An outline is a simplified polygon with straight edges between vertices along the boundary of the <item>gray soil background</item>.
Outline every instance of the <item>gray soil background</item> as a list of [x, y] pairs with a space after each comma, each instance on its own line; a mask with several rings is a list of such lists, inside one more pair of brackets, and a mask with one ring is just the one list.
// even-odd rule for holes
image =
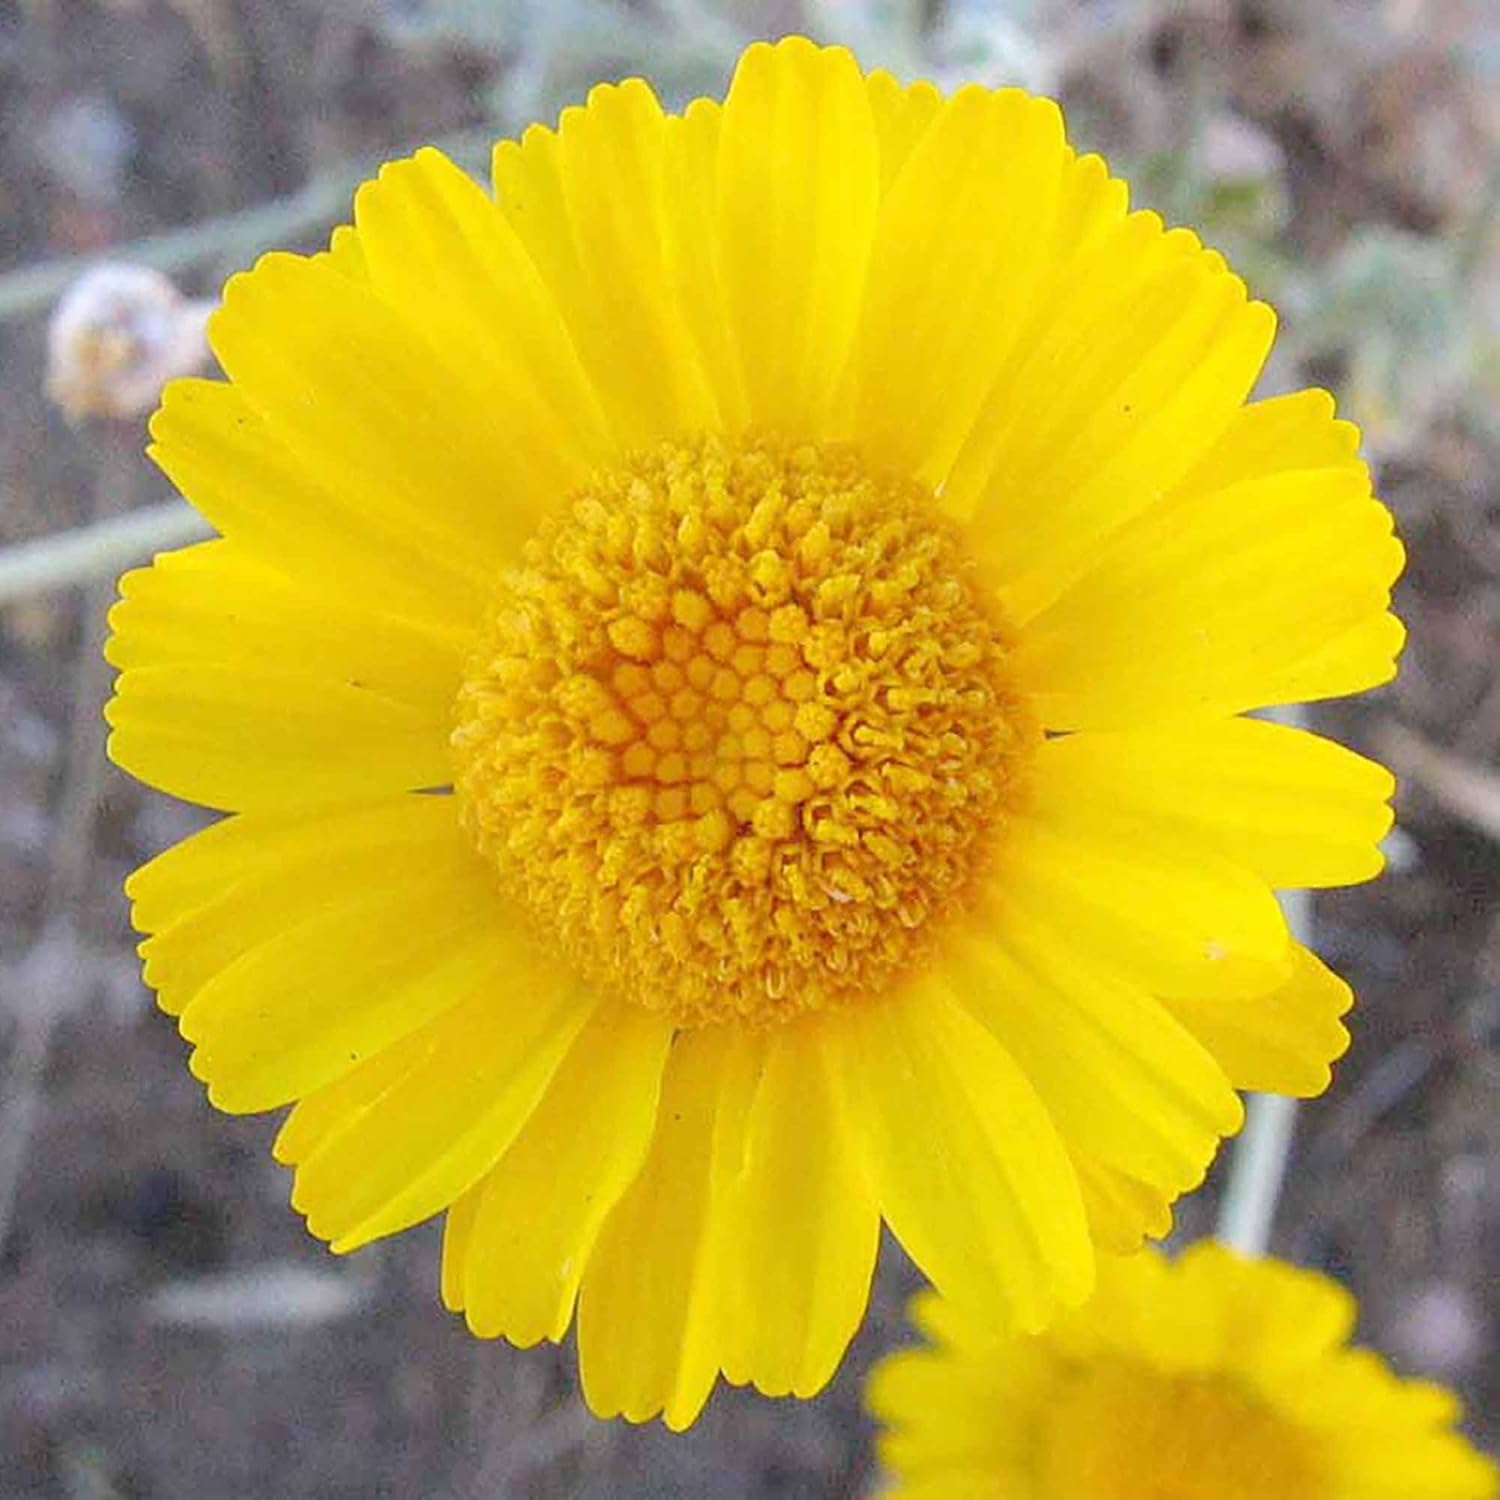
[[[1412, 633], [1399, 682], [1356, 703], [1318, 708], [1314, 723], [1393, 763], [1403, 777], [1391, 870], [1377, 883], [1314, 902], [1319, 947], [1358, 989], [1354, 1045], [1327, 1097], [1304, 1110], [1274, 1239], [1277, 1252], [1335, 1275], [1361, 1298], [1361, 1334], [1401, 1368], [1455, 1385], [1477, 1442], [1500, 1444], [1500, 919], [1500, 491], [1500, 237], [1500, 14], [1486, 0], [1192, 0], [1188, 3], [552, 3], [538, 0], [0, 0], [0, 548], [169, 496], [140, 454], [142, 423], [68, 422], [44, 397], [46, 320], [63, 274], [29, 269], [72, 256], [121, 255], [139, 237], [200, 225], [205, 237], [169, 254], [182, 289], [206, 298], [256, 247], [221, 217], [325, 186], [363, 161], [458, 132], [510, 131], [604, 78], [648, 70], [671, 98], [720, 89], [740, 39], [799, 27], [856, 42], [867, 61], [1034, 82], [1061, 94], [1075, 137], [1134, 178], [1138, 199], [1198, 228], [1282, 311], [1284, 340], [1266, 389], [1325, 382], [1359, 421], [1411, 555], [1397, 604]], [[887, 1243], [868, 1318], [836, 1382], [815, 1402], [788, 1404], [722, 1388], [688, 1436], [592, 1421], [578, 1404], [571, 1351], [474, 1342], [435, 1300], [439, 1235], [431, 1225], [340, 1262], [305, 1235], [268, 1148], [277, 1122], [215, 1115], [184, 1068], [184, 1046], [140, 988], [119, 884], [130, 867], [200, 824], [201, 814], [137, 787], [101, 761], [99, 638], [109, 584], [42, 593], [0, 607], [0, 1497], [739, 1496], [857, 1496], [878, 1486], [859, 1389], [871, 1361], [899, 1342], [914, 1272]], [[1177, 1218], [1183, 1237], [1210, 1229], [1223, 1166]], [[280, 237], [310, 248], [340, 212]]]

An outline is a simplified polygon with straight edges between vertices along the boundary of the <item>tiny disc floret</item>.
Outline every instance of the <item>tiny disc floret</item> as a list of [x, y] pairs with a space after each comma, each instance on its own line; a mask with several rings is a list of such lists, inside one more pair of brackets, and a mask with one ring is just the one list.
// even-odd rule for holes
[[568, 961], [601, 987], [690, 1025], [735, 1019], [758, 1024], [880, 993], [922, 963], [944, 923], [965, 907], [990, 859], [1032, 728], [1006, 677], [1007, 635], [957, 532], [917, 484], [867, 472], [853, 449], [705, 439], [663, 446], [597, 476], [528, 544], [522, 564], [500, 579], [492, 621], [458, 696], [453, 744], [464, 823], [502, 880]]

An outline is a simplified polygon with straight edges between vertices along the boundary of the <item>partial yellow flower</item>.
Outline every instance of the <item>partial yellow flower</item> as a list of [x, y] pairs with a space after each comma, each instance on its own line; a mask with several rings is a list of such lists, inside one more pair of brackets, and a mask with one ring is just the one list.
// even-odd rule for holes
[[179, 1022], [213, 1103], [235, 1112], [295, 1105], [276, 1146], [311, 1230], [343, 1252], [447, 1210], [442, 1294], [478, 1334], [529, 1344], [577, 1326], [584, 1391], [597, 1412], [690, 1423], [720, 1373], [770, 1393], [811, 1394], [828, 1380], [864, 1310], [882, 1216], [935, 1283], [1037, 1327], [1090, 1292], [1095, 1246], [1138, 1243], [1242, 1119], [1236, 1087], [1317, 1093], [1343, 1046], [1347, 989], [1289, 937], [1271, 888], [1363, 880], [1378, 871], [1390, 778], [1323, 739], [1239, 716], [1263, 705], [1353, 691], [1388, 678], [1402, 632], [1385, 610], [1402, 554], [1345, 425], [1321, 392], [1244, 404], [1270, 343], [1273, 316], [1191, 234], [1127, 209], [1125, 187], [1067, 147], [1056, 106], [1011, 89], [940, 96], [796, 39], [746, 52], [726, 100], [666, 116], [644, 82], [611, 86], [495, 153], [493, 198], [433, 150], [385, 168], [324, 255], [271, 255], [230, 283], [210, 335], [229, 380], [175, 384], [153, 424], [155, 459], [224, 535], [126, 577], [114, 620], [113, 757], [148, 782], [233, 815], [139, 871], [129, 885], [150, 983]]
[[1352, 1297], [1326, 1277], [1275, 1261], [1249, 1261], [1212, 1242], [1201, 1242], [1171, 1262], [1155, 1251], [1103, 1260], [1094, 1298], [1037, 1336], [1013, 1335], [993, 1313], [925, 1293], [913, 1300], [912, 1315], [933, 1346], [891, 1354], [873, 1370], [867, 1404], [885, 1428], [878, 1441], [882, 1462], [897, 1480], [892, 1495], [948, 1500], [1003, 1495], [1009, 1500], [1490, 1500], [1500, 1493], [1498, 1471], [1454, 1430], [1460, 1407], [1450, 1391], [1423, 1381], [1399, 1379], [1376, 1353], [1349, 1346], [1356, 1310]]

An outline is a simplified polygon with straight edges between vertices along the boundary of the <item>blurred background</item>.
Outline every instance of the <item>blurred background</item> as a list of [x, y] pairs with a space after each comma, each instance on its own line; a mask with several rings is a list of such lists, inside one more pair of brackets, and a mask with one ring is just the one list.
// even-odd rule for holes
[[[202, 361], [202, 315], [225, 275], [273, 243], [311, 249], [346, 212], [354, 183], [380, 158], [435, 140], [480, 169], [489, 139], [554, 115], [595, 81], [646, 72], [670, 102], [720, 91], [748, 38], [802, 29], [910, 76], [1026, 83], [1063, 99], [1075, 141], [1105, 153], [1145, 203], [1200, 229], [1282, 313], [1283, 337], [1263, 391], [1323, 382], [1357, 421], [1411, 553], [1398, 601], [1412, 638], [1397, 684], [1314, 720], [1397, 767], [1404, 781], [1384, 879], [1315, 903], [1316, 942], [1361, 995], [1354, 1047], [1326, 1098], [1302, 1113], [1275, 1249], [1345, 1280], [1362, 1301], [1362, 1333], [1402, 1369], [1456, 1385], [1478, 1442], [1500, 1442], [1500, 562], [1500, 13], [1494, 0], [782, 0], [0, 0], [0, 1497], [830, 1496], [866, 1494], [877, 1483], [858, 1388], [871, 1360], [898, 1340], [913, 1273], [888, 1243], [868, 1321], [837, 1381], [817, 1402], [789, 1405], [722, 1388], [688, 1436], [592, 1421], [577, 1402], [571, 1352], [477, 1344], [436, 1303], [438, 1236], [432, 1226], [338, 1262], [305, 1235], [267, 1150], [276, 1122], [214, 1115], [183, 1066], [183, 1046], [140, 987], [119, 884], [130, 867], [198, 826], [201, 815], [127, 782], [101, 756], [102, 622], [118, 567], [196, 533], [139, 450], [160, 380]], [[1209, 1230], [1223, 1170], [1178, 1215], [1185, 1236]], [[76, 281], [99, 259], [134, 267]]]

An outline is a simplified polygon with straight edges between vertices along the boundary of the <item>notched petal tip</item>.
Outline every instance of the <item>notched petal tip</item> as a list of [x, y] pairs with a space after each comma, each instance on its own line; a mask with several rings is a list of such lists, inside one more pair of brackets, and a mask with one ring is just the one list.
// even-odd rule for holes
[[595, 85], [587, 94], [587, 107], [592, 110], [620, 102], [634, 108], [643, 108], [659, 116], [662, 112], [658, 95], [649, 80], [640, 76], [630, 76], [616, 83], [603, 83]]
[[[705, 1396], [701, 1399], [688, 1402], [678, 1407], [669, 1406], [660, 1413], [664, 1426], [670, 1431], [676, 1434], [681, 1434], [691, 1427], [697, 1420], [706, 1406], [709, 1398]], [[656, 1413], [649, 1413], [641, 1418], [626, 1418], [633, 1421], [650, 1421]]]
[[[230, 345], [240, 338], [255, 343], [285, 320], [286, 300], [295, 288], [305, 287], [309, 279], [317, 281], [338, 275], [316, 257], [282, 250], [272, 250], [261, 255], [249, 269], [235, 273], [225, 283], [218, 306], [209, 314], [206, 325], [209, 346], [222, 368], [231, 369]], [[211, 385], [217, 383], [199, 379], [175, 384]]]
[[755, 41], [742, 53], [735, 68], [726, 99], [732, 96], [742, 80], [773, 70], [802, 69], [811, 66], [862, 73], [857, 58], [847, 47], [840, 45], [822, 45], [802, 34], [791, 34], [772, 41]]
[[183, 377], [166, 384], [158, 405], [149, 418], [147, 424], [148, 440], [144, 448], [144, 456], [171, 480], [171, 451], [177, 440], [179, 423], [192, 420], [195, 406], [201, 401], [201, 388], [205, 386], [221, 386], [224, 382], [200, 377]]
[[1247, 342], [1254, 346], [1260, 346], [1258, 365], [1263, 365], [1273, 344], [1279, 323], [1279, 316], [1274, 306], [1267, 302], [1250, 298], [1246, 284], [1238, 277], [1228, 272], [1248, 299], [1240, 314]]
[[354, 225], [351, 233], [357, 236], [364, 232], [372, 212], [378, 213], [398, 200], [415, 201], [429, 188], [436, 188], [440, 193], [445, 187], [460, 193], [482, 193], [482, 189], [468, 173], [437, 147], [425, 145], [406, 157], [395, 159], [382, 164], [375, 177], [360, 184], [354, 195]]
[[276, 249], [264, 252], [248, 268], [235, 272], [226, 279], [221, 292], [220, 305], [211, 316], [209, 322], [210, 335], [223, 322], [226, 312], [233, 314], [246, 299], [256, 296], [265, 282], [283, 276], [289, 267], [306, 263], [306, 258], [289, 251]]
[[462, 179], [466, 185], [472, 185], [473, 179], [446, 153], [439, 147], [429, 144], [419, 147], [412, 155], [411, 160], [418, 165], [432, 172]]

